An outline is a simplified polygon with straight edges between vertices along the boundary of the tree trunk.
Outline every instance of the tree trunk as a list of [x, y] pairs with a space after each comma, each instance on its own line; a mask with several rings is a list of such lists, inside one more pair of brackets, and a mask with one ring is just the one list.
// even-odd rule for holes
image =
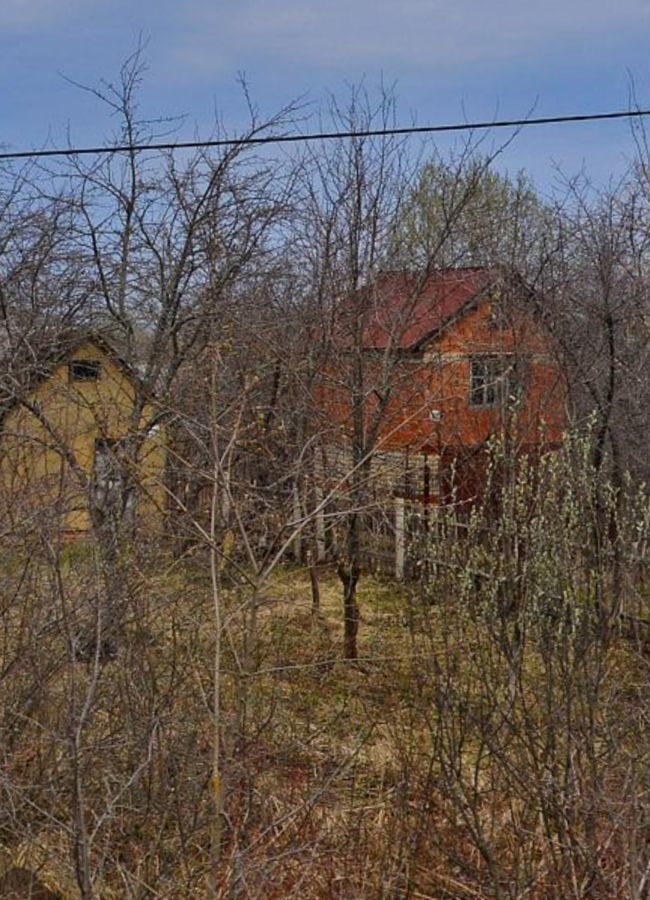
[[337, 570], [344, 589], [343, 604], [344, 632], [344, 658], [350, 660], [356, 660], [358, 656], [357, 638], [359, 623], [359, 611], [356, 596], [357, 586], [360, 575], [360, 517], [358, 512], [354, 511], [349, 518], [347, 538], [347, 560], [339, 560]]
[[358, 656], [357, 640], [359, 617], [359, 611], [356, 599], [356, 592], [358, 576], [349, 572], [344, 585], [344, 658], [350, 660], [356, 660]]
[[117, 649], [117, 641], [122, 628], [128, 592], [128, 587], [124, 569], [123, 551], [124, 537], [128, 533], [133, 505], [130, 500], [135, 490], [124, 468], [114, 467], [115, 478], [101, 481], [95, 471], [88, 493], [89, 512], [99, 557], [102, 585], [97, 601], [96, 619], [91, 634], [84, 637], [80, 648], [82, 657], [90, 658], [96, 655], [103, 661], [114, 657]]
[[320, 591], [316, 560], [318, 555], [311, 549], [308, 554], [308, 563], [310, 580], [312, 604], [311, 608], [312, 616], [317, 617], [320, 613]]

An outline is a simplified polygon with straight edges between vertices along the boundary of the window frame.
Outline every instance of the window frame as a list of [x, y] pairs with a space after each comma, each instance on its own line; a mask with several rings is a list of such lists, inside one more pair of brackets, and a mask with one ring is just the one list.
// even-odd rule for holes
[[[497, 409], [504, 406], [511, 406], [521, 401], [525, 394], [526, 387], [522, 364], [514, 354], [485, 353], [469, 356], [469, 389], [468, 406], [472, 409]], [[482, 372], [475, 371], [477, 366], [483, 366]]]
[[[95, 382], [101, 380], [102, 365], [100, 359], [74, 359], [69, 361], [68, 366], [68, 378], [69, 382]], [[80, 369], [85, 369], [85, 374], [81, 374]], [[77, 367], [77, 371], [75, 373], [75, 367]]]

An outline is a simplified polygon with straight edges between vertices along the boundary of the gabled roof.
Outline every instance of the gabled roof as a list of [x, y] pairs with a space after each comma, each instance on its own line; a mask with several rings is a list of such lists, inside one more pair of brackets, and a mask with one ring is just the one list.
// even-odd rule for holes
[[50, 376], [58, 365], [64, 362], [80, 347], [89, 343], [94, 345], [114, 362], [133, 383], [138, 382], [138, 376], [128, 364], [118, 353], [106, 337], [99, 332], [82, 329], [60, 331], [54, 335], [43, 334], [33, 341], [26, 342], [14, 352], [3, 359], [0, 363], [0, 423], [11, 409]]
[[448, 324], [474, 306], [499, 279], [495, 270], [475, 267], [439, 269], [427, 274], [412, 272], [390, 272], [380, 274], [373, 284], [364, 289], [364, 323], [363, 344], [365, 349], [384, 350], [391, 346], [397, 350], [416, 350], [436, 335]]

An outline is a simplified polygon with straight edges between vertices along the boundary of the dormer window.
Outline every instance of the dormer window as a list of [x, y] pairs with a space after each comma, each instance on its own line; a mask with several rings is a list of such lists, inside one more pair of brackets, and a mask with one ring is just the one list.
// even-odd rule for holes
[[87, 360], [77, 359], [69, 362], [69, 381], [82, 381], [86, 382], [99, 380], [101, 372], [101, 363], [97, 360]]

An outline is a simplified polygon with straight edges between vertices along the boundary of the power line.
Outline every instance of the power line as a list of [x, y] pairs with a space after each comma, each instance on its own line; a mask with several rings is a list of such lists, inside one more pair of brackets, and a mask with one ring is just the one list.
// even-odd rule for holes
[[353, 138], [442, 133], [485, 130], [511, 127], [522, 128], [534, 125], [543, 125], [639, 118], [650, 116], [650, 109], [591, 114], [584, 114], [450, 124], [400, 127], [351, 131], [336, 131], [301, 134], [258, 136], [198, 141], [188, 141], [75, 148], [8, 152], [0, 153], [0, 161], [31, 158], [64, 157], [164, 150], [174, 151], [185, 149], [221, 148], [242, 145], [258, 145], [307, 142]]

